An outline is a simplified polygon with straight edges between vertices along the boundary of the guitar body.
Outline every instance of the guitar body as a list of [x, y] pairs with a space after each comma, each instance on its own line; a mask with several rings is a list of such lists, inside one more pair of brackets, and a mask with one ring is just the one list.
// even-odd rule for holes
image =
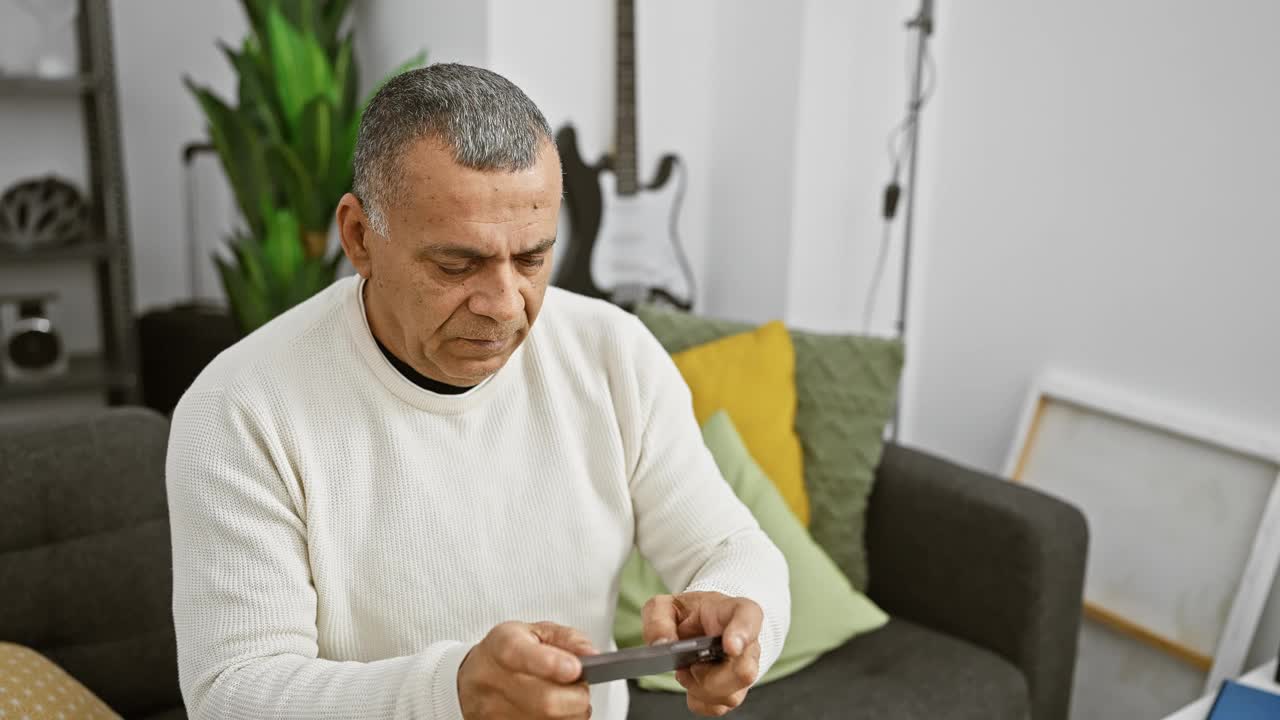
[[664, 304], [687, 310], [693, 307], [688, 265], [677, 236], [677, 221], [685, 186], [685, 172], [675, 155], [663, 156], [653, 182], [632, 194], [619, 193], [617, 177], [607, 158], [595, 165], [587, 165], [577, 147], [575, 130], [570, 126], [563, 127], [556, 138], [561, 157], [570, 230], [570, 242], [553, 284], [577, 293], [612, 301], [629, 309], [641, 302]]
[[617, 177], [610, 169], [601, 170], [599, 177], [603, 214], [596, 247], [592, 260], [592, 275], [598, 284], [613, 291], [615, 297], [621, 296], [634, 301], [649, 301], [648, 293], [660, 288], [672, 296], [688, 298], [689, 292], [679, 275], [683, 260], [677, 257], [676, 220], [684, 188], [683, 167], [671, 157], [674, 172], [669, 172], [667, 177], [629, 195], [619, 194]]

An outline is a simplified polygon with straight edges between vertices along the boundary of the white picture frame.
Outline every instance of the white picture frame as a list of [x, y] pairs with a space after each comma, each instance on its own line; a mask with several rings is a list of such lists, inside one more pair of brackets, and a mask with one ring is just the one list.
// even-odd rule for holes
[[[1085, 602], [1086, 616], [1183, 659], [1206, 672], [1206, 689], [1216, 689], [1223, 679], [1240, 675], [1280, 561], [1280, 433], [1267, 433], [1208, 413], [1194, 412], [1059, 370], [1047, 370], [1035, 380], [1026, 398], [1003, 468], [1006, 477], [1059, 495], [1081, 507], [1091, 524], [1091, 548]], [[1177, 450], [1170, 457], [1195, 457], [1201, 464], [1188, 468], [1178, 464], [1169, 477], [1182, 475], [1182, 488], [1187, 489], [1186, 524], [1189, 533], [1199, 532], [1205, 548], [1221, 542], [1243, 556], [1219, 568], [1243, 567], [1232, 583], [1220, 576], [1207, 593], [1231, 606], [1218, 629], [1203, 621], [1193, 633], [1179, 627], [1182, 598], [1169, 597], [1180, 608], [1163, 608], [1136, 618], [1130, 603], [1128, 612], [1109, 605], [1124, 605], [1125, 582], [1138, 586], [1121, 572], [1099, 568], [1113, 557], [1145, 552], [1132, 528], [1115, 528], [1121, 521], [1108, 505], [1121, 505], [1126, 489], [1087, 472], [1061, 473], [1039, 458], [1073, 457], [1059, 450], [1037, 448], [1037, 444], [1078, 443], [1086, 462], [1097, 462], [1103, 476], [1123, 462], [1142, 463], [1146, 460], [1123, 460], [1126, 440], [1136, 449], [1145, 444]], [[1190, 493], [1198, 484], [1212, 484], [1209, 476], [1196, 474], [1220, 465], [1225, 478], [1242, 478], [1241, 496], [1232, 498], [1239, 516], [1257, 515], [1256, 527], [1199, 527], [1195, 522], [1197, 508]], [[1146, 482], [1148, 492], [1164, 490], [1152, 483], [1153, 469], [1134, 465], [1133, 469], [1111, 473], [1133, 482], [1134, 493]], [[1156, 524], [1166, 532], [1152, 531], [1153, 541], [1164, 537], [1174, 548], [1183, 538], [1169, 532], [1181, 519]], [[1125, 537], [1134, 547], [1098, 547], [1098, 539]], [[1144, 550], [1154, 561], [1164, 546]], [[1208, 633], [1216, 629], [1216, 636], [1210, 650]], [[1073, 477], [1082, 479], [1074, 488]]]

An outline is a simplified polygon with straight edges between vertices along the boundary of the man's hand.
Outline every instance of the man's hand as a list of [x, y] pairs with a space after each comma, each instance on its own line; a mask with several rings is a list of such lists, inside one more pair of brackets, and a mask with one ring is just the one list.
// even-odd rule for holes
[[531, 624], [508, 622], [497, 626], [469, 652], [459, 669], [457, 678], [459, 699], [465, 720], [482, 720], [516, 718], [548, 718], [582, 720], [591, 716], [589, 692], [585, 683], [578, 681], [582, 671], [578, 655], [597, 654], [589, 639], [573, 628], [546, 622]]
[[721, 635], [726, 659], [719, 664], [699, 663], [676, 672], [676, 680], [687, 689], [687, 703], [690, 710], [704, 716], [722, 716], [742, 703], [751, 684], [756, 680], [759, 669], [760, 648], [758, 640], [764, 615], [759, 605], [746, 598], [728, 596], [715, 592], [688, 592], [680, 594], [655, 596], [646, 603], [642, 612], [644, 641], [650, 644], [706, 635]]

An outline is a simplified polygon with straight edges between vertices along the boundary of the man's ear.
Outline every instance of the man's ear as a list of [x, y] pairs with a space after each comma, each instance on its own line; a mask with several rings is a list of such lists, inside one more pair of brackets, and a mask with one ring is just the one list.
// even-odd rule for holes
[[372, 265], [368, 245], [374, 241], [376, 234], [372, 228], [368, 217], [359, 199], [353, 194], [348, 192], [340, 199], [336, 211], [336, 218], [343, 250], [354, 269], [366, 279], [370, 276]]

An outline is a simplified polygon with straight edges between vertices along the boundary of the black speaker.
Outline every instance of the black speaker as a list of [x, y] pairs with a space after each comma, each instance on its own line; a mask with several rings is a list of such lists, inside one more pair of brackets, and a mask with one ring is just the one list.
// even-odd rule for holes
[[57, 295], [43, 294], [32, 296], [12, 296], [0, 297], [0, 380], [7, 383], [39, 382], [64, 373], [67, 367], [67, 358], [64, 344], [52, 321], [50, 309]]

